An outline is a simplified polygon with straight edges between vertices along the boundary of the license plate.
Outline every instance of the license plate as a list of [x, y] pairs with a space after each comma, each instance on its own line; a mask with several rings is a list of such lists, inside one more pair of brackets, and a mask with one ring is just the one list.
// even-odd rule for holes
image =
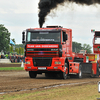
[[38, 70], [46, 70], [46, 67], [38, 67]]

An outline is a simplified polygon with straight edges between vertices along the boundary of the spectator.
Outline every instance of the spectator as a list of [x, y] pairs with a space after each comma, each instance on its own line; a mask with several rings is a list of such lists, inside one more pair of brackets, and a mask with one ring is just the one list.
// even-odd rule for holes
[[4, 59], [5, 57], [2, 53], [1, 55], [1, 59]]
[[15, 62], [16, 57], [14, 53], [13, 55], [14, 61]]
[[7, 54], [5, 56], [8, 60], [8, 54]]

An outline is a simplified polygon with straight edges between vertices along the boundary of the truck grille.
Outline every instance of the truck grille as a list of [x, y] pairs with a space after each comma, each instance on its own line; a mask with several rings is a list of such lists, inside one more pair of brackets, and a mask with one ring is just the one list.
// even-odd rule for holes
[[51, 57], [47, 58], [49, 57], [33, 57], [33, 65], [36, 66], [44, 66], [42, 67], [47, 66], [51, 66], [52, 60], [52, 58]]
[[29, 47], [26, 52], [26, 56], [35, 57], [52, 57], [60, 55], [59, 54], [58, 49], [56, 48], [37, 48], [39, 49], [35, 48], [34, 49], [32, 48], [30, 49]]

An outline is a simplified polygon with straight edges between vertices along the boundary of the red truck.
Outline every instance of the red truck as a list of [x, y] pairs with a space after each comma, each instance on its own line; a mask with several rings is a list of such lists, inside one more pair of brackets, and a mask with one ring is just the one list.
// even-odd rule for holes
[[[83, 73], [84, 74], [88, 74], [92, 76], [99, 76], [98, 71], [98, 65], [96, 61], [97, 61], [96, 56], [97, 58], [96, 54], [85, 54], [83, 58], [79, 58], [75, 57], [75, 53], [72, 52], [72, 30], [70, 29], [64, 28], [60, 26], [48, 26], [45, 28], [33, 28], [27, 29], [27, 30], [22, 32], [22, 43], [25, 43], [25, 62], [24, 69], [27, 71], [29, 71], [29, 74], [30, 78], [36, 78], [37, 74], [40, 74], [45, 73], [45, 76], [50, 76], [57, 75], [61, 77], [59, 78], [65, 79], [69, 76], [74, 75], [78, 77], [78, 78], [82, 78]], [[26, 35], [26, 39], [25, 37]]]
[[98, 31], [92, 30], [90, 31], [94, 33], [93, 44], [93, 52], [96, 54], [98, 54], [99, 61], [98, 59], [99, 66], [99, 75], [100, 73], [100, 31]]

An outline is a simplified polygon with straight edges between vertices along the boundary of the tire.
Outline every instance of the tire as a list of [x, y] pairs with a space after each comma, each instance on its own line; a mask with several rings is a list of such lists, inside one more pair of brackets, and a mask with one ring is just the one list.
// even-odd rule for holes
[[97, 63], [97, 77], [99, 77], [99, 63]]
[[94, 78], [96, 76], [93, 74], [93, 70], [92, 69], [91, 76], [89, 77]]
[[77, 74], [77, 78], [81, 79], [82, 77], [82, 65], [80, 65], [79, 68], [79, 73]]
[[29, 77], [32, 78], [36, 78], [37, 74], [37, 73], [33, 71], [29, 71]]
[[[61, 72], [61, 78], [63, 79], [67, 79], [68, 67], [67, 63], [65, 62], [64, 70], [65, 68], [64, 72]], [[66, 71], [66, 69], [67, 69], [67, 70]]]

